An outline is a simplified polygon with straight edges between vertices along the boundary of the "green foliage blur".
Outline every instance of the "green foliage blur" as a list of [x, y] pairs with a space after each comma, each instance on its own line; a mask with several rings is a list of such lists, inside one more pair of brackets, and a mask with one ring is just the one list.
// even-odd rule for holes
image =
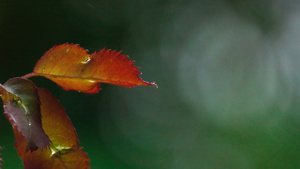
[[[144, 80], [156, 82], [160, 88], [146, 87], [126, 88], [103, 84], [103, 90], [97, 94], [91, 95], [70, 91], [65, 91], [48, 80], [40, 77], [31, 78], [37, 85], [51, 91], [62, 103], [76, 128], [83, 151], [87, 152], [93, 169], [251, 169], [295, 169], [300, 168], [300, 73], [300, 3], [296, 1], [266, 0], [92, 0], [31, 1], [10, 0], [0, 0], [0, 84], [11, 78], [24, 75], [31, 72], [37, 60], [51, 47], [65, 42], [78, 44], [92, 52], [105, 48], [121, 51], [132, 59], [144, 74], [140, 75]], [[3, 115], [0, 119], [0, 137], [1, 155], [4, 160], [3, 168], [8, 169], [22, 168], [22, 163], [14, 148], [14, 137], [10, 125]]]

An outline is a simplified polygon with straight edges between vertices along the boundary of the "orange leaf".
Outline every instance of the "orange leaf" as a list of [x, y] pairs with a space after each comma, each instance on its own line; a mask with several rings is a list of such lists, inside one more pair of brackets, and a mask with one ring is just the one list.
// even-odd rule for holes
[[100, 89], [100, 83], [106, 83], [128, 87], [134, 87], [140, 85], [147, 85], [158, 86], [154, 83], [150, 83], [142, 80], [139, 76], [140, 73], [137, 67], [133, 66], [134, 61], [129, 61], [128, 56], [123, 55], [119, 52], [103, 49], [90, 55], [88, 54], [86, 50], [77, 45], [69, 44], [61, 44], [63, 45], [56, 46], [47, 51], [41, 59], [37, 63], [34, 69], [33, 73], [29, 74], [23, 77], [39, 76], [43, 76], [53, 81], [66, 90], [75, 90], [87, 93], [97, 93]]
[[44, 150], [39, 149], [33, 152], [27, 152], [25, 151], [27, 143], [24, 136], [14, 127], [14, 133], [16, 138], [15, 145], [19, 155], [23, 162], [25, 169], [85, 169], [90, 168], [88, 162], [89, 160], [86, 153], [82, 152], [80, 147], [78, 145], [78, 140], [76, 132], [71, 122], [60, 103], [56, 99], [51, 93], [44, 89], [38, 88], [38, 93], [40, 100], [41, 104], [41, 108], [42, 124], [45, 132], [49, 137], [52, 143], [48, 148], [42, 149]]

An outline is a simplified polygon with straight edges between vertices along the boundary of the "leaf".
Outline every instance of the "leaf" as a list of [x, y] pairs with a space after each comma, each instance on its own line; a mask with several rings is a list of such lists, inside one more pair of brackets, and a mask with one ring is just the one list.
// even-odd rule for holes
[[38, 95], [35, 86], [30, 80], [22, 78], [16, 77], [18, 78], [13, 78], [8, 80], [4, 85], [0, 85], [0, 94], [4, 104], [4, 112], [9, 120], [12, 126], [22, 133], [22, 135], [26, 138], [28, 145], [26, 145], [26, 151], [31, 150], [31, 151], [35, 150], [39, 148], [42, 149], [50, 144], [50, 141], [48, 137], [45, 133], [42, 127], [40, 109], [40, 103]]
[[16, 139], [15, 145], [17, 149], [18, 153], [22, 160], [24, 165], [24, 169], [85, 169], [90, 168], [88, 161], [90, 161], [87, 156], [87, 154], [81, 151], [82, 148], [78, 146], [78, 141], [77, 134], [71, 122], [64, 109], [61, 105], [51, 93], [44, 89], [38, 88], [38, 94], [40, 99], [41, 105], [42, 124], [46, 134], [48, 135], [52, 143], [49, 148], [43, 150], [39, 149], [33, 152], [25, 152], [26, 145], [26, 141], [23, 137], [18, 130], [14, 130], [14, 132]]
[[137, 71], [137, 67], [133, 66], [134, 61], [129, 61], [128, 56], [123, 55], [119, 52], [103, 49], [90, 55], [89, 55], [85, 49], [73, 44], [64, 44], [57, 46], [55, 46], [45, 53], [41, 59], [36, 63], [33, 73], [23, 76], [27, 78], [33, 76], [43, 76], [53, 81], [66, 90], [75, 90], [87, 93], [97, 93], [100, 89], [100, 83], [106, 83], [128, 87], [134, 87], [140, 85], [144, 86], [147, 85], [158, 86], [154, 83], [150, 83], [142, 80], [139, 76], [140, 72]]

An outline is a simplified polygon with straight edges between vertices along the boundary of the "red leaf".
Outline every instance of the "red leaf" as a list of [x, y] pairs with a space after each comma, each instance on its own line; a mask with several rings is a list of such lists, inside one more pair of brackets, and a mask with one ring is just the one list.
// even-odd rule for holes
[[25, 137], [28, 144], [26, 150], [35, 150], [38, 148], [42, 149], [50, 144], [50, 141], [48, 137], [45, 133], [42, 127], [40, 109], [40, 103], [38, 95], [35, 86], [30, 80], [18, 77], [18, 78], [9, 79], [4, 85], [0, 85], [0, 94], [4, 104], [4, 112], [9, 120], [12, 126], [15, 126], [22, 134]]
[[86, 153], [82, 152], [80, 147], [78, 145], [78, 140], [76, 132], [69, 118], [61, 105], [51, 93], [44, 89], [38, 88], [38, 94], [40, 98], [41, 104], [41, 109], [42, 121], [43, 127], [46, 133], [49, 137], [52, 143], [49, 148], [43, 150], [39, 149], [33, 152], [25, 152], [26, 145], [26, 141], [19, 131], [14, 129], [16, 140], [15, 145], [17, 149], [18, 153], [22, 160], [24, 165], [24, 169], [85, 169], [90, 168], [88, 162], [89, 160]]
[[134, 87], [140, 85], [148, 85], [157, 86], [156, 84], [143, 81], [139, 76], [140, 72], [137, 71], [137, 67], [133, 66], [134, 61], [129, 61], [128, 56], [123, 55], [119, 52], [103, 49], [90, 55], [82, 48], [77, 45], [69, 44], [61, 44], [63, 45], [56, 46], [47, 51], [41, 59], [37, 63], [34, 69], [33, 73], [29, 74], [23, 77], [39, 76], [43, 76], [50, 79], [66, 90], [75, 90], [87, 93], [97, 93], [100, 89], [100, 83], [106, 83], [128, 87]]

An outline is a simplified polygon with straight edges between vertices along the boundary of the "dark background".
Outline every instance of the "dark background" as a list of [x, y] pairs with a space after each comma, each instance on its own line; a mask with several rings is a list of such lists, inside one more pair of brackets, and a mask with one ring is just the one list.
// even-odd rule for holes
[[[103, 48], [121, 50], [133, 60], [143, 73], [141, 76], [144, 80], [157, 82], [160, 88], [146, 87], [127, 88], [102, 84], [103, 90], [97, 94], [91, 95], [70, 91], [65, 91], [50, 81], [41, 77], [31, 78], [37, 85], [51, 91], [61, 102], [71, 119], [79, 135], [80, 144], [91, 160], [91, 168], [107, 169], [196, 169], [200, 168], [217, 169], [300, 168], [300, 120], [299, 111], [300, 91], [299, 60], [300, 46], [300, 5], [295, 1], [263, 0], [201, 0], [133, 0], [129, 1], [119, 0], [88, 0], [34, 1], [0, 0], [0, 84], [10, 78], [20, 76], [31, 72], [37, 60], [52, 46], [68, 42], [80, 45], [92, 53]], [[0, 144], [3, 148], [1, 155], [4, 160], [3, 168], [8, 169], [22, 168], [22, 163], [14, 148], [14, 136], [10, 125], [3, 115], [0, 119]]]

